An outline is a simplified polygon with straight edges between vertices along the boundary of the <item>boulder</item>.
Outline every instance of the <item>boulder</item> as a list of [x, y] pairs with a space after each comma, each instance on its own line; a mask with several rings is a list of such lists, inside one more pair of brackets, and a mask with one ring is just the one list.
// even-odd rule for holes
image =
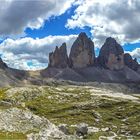
[[[65, 135], [62, 131], [60, 131], [58, 127], [52, 123], [46, 118], [38, 116], [34, 114], [27, 109], [24, 109], [13, 107], [6, 109], [0, 109], [0, 131], [3, 132], [13, 132], [22, 133], [27, 135], [27, 140], [52, 140], [56, 139], [67, 140], [71, 140], [76, 139], [75, 136], [69, 136]], [[36, 130], [38, 131], [35, 131]]]
[[138, 70], [139, 65], [137, 61], [137, 59], [133, 59], [131, 55], [127, 53], [125, 54], [124, 55], [124, 61], [125, 65], [132, 69], [136, 71]]
[[51, 124], [47, 119], [39, 117], [40, 116], [35, 115], [31, 112], [29, 110], [21, 109], [14, 107], [13, 108], [5, 109], [4, 110], [0, 109], [0, 131], [13, 132], [17, 131], [15, 132], [25, 133], [31, 131], [35, 129], [41, 129], [39, 128], [45, 124], [47, 125], [51, 125]]
[[104, 44], [101, 49], [99, 54], [98, 61], [99, 65], [105, 68], [109, 68], [111, 70], [119, 70], [123, 68], [124, 66], [124, 53], [123, 49], [120, 44], [118, 44], [114, 38], [108, 37], [110, 38], [107, 38]]
[[77, 126], [76, 135], [80, 137], [83, 136], [87, 135], [88, 133], [88, 124], [82, 123], [81, 123]]
[[56, 45], [55, 51], [50, 53], [49, 56], [49, 65], [47, 66], [51, 67], [60, 68], [64, 68], [68, 67], [69, 61], [68, 63], [68, 58], [66, 46], [66, 43], [63, 43], [61, 47], [59, 49]]
[[94, 64], [95, 55], [94, 48], [94, 44], [91, 39], [87, 37], [86, 33], [82, 33], [84, 32], [80, 33], [78, 37], [73, 44], [71, 49], [69, 57], [70, 61], [70, 67], [75, 68], [81, 68], [91, 66]]
[[60, 131], [61, 131], [65, 134], [68, 135], [69, 133], [69, 131], [67, 127], [67, 124], [60, 124], [58, 127]]

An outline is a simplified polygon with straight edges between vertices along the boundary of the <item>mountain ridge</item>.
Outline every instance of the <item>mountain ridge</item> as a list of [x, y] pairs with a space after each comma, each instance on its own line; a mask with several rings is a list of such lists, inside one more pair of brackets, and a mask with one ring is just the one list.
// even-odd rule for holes
[[87, 33], [81, 32], [77, 38], [74, 42], [71, 48], [70, 55], [67, 54], [67, 48], [66, 43], [63, 43], [61, 47], [56, 46], [55, 51], [50, 53], [49, 56], [49, 63], [47, 68], [39, 71], [34, 71], [18, 70], [10, 68], [0, 59], [0, 71], [1, 75], [0, 79], [1, 81], [0, 86], [29, 84], [33, 84], [42, 85], [48, 82], [45, 82], [50, 78], [58, 80], [67, 80], [81, 82], [93, 82], [98, 81], [96, 82], [129, 83], [140, 83], [140, 64], [138, 64], [137, 60], [132, 58], [131, 54], [124, 53], [124, 51], [122, 47], [115, 39], [111, 37], [107, 38], [105, 42], [101, 48], [98, 57], [95, 57], [94, 44], [94, 42], [85, 34]]

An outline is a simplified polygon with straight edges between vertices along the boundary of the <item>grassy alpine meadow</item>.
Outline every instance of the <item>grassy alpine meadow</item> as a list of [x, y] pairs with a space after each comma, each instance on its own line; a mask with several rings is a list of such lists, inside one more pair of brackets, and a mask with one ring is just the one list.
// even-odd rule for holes
[[[111, 138], [116, 139], [140, 139], [140, 94], [131, 93], [133, 94], [121, 92], [117, 93], [115, 89], [109, 89], [105, 87], [103, 88], [99, 87], [87, 86], [78, 86], [68, 85], [66, 86], [57, 85], [53, 86], [40, 86], [18, 87], [0, 88], [0, 114], [2, 114], [2, 111], [12, 108], [16, 108], [24, 110], [27, 110], [40, 117], [46, 118], [52, 123], [58, 126], [65, 123], [68, 135], [75, 135], [78, 124], [83, 123], [87, 124], [88, 129], [88, 133], [81, 139], [107, 139]], [[27, 139], [27, 134], [31, 133], [35, 131], [39, 132], [40, 127], [32, 128], [28, 129], [28, 131], [24, 132], [16, 130], [16, 131], [8, 132], [6, 126], [3, 131], [2, 122], [3, 121], [0, 121], [0, 139]], [[16, 122], [19, 126], [20, 126], [20, 122]], [[2, 119], [6, 121], [7, 117]], [[10, 127], [14, 128], [14, 126], [10, 126]]]

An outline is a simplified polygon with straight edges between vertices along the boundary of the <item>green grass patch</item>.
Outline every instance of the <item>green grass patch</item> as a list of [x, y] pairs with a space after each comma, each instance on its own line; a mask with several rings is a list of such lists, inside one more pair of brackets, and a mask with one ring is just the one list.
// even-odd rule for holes
[[[111, 96], [105, 99], [102, 95], [101, 97], [97, 96], [91, 96], [89, 90], [83, 87], [77, 87], [57, 86], [57, 88], [54, 86], [48, 86], [44, 87], [44, 95], [39, 96], [36, 98], [31, 99], [33, 100], [26, 100], [24, 105], [34, 113], [42, 117], [43, 116], [50, 120], [51, 122], [57, 124], [55, 125], [64, 124], [62, 123], [67, 124], [70, 132], [72, 135], [75, 131], [75, 128], [70, 126], [81, 123], [86, 123], [90, 126], [96, 127], [100, 129], [100, 131], [92, 134], [90, 134], [85, 138], [90, 139], [99, 139], [100, 136], [104, 136], [108, 137], [113, 135], [110, 131], [114, 132], [118, 135], [115, 139], [127, 139], [127, 137], [132, 136], [134, 140], [135, 139], [140, 139], [139, 133], [140, 131], [140, 104], [136, 102], [133, 102], [129, 100], [111, 100]], [[105, 132], [101, 130], [103, 128], [109, 128], [109, 130]], [[0, 91], [0, 95], [5, 99], [3, 90], [2, 93]]]
[[26, 135], [21, 133], [15, 132], [0, 132], [0, 140], [26, 140], [27, 139]]
[[7, 88], [0, 88], [0, 100], [1, 100], [6, 98], [6, 94], [4, 93], [9, 89]]

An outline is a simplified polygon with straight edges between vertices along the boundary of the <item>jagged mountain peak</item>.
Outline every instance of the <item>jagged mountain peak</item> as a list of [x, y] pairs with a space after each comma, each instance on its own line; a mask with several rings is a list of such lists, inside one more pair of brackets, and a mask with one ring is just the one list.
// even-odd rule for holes
[[114, 38], [110, 37], [108, 38], [107, 38], [101, 49], [99, 53], [98, 61], [99, 65], [100, 65], [105, 68], [108, 68], [112, 70], [118, 70], [123, 68], [124, 66], [124, 51], [122, 47]]
[[85, 32], [81, 32], [78, 37], [81, 38], [88, 38], [87, 34]]
[[94, 49], [94, 45], [93, 41], [89, 38], [88, 37], [86, 34], [87, 33], [81, 32], [77, 38], [74, 42], [71, 48], [70, 54], [69, 58], [71, 63], [71, 67], [78, 68], [80, 68], [90, 66], [94, 64], [95, 54]]
[[68, 61], [68, 57], [67, 52], [66, 43], [63, 43], [60, 47], [56, 46], [55, 51], [50, 53], [49, 56], [49, 67], [64, 68], [68, 67], [69, 62]]
[[116, 42], [116, 39], [112, 37], [107, 37], [106, 40], [106, 42]]
[[108, 37], [105, 42], [101, 49], [101, 51], [108, 50], [108, 52], [114, 53], [114, 54], [118, 55], [124, 53], [123, 47], [114, 39], [116, 38]]

